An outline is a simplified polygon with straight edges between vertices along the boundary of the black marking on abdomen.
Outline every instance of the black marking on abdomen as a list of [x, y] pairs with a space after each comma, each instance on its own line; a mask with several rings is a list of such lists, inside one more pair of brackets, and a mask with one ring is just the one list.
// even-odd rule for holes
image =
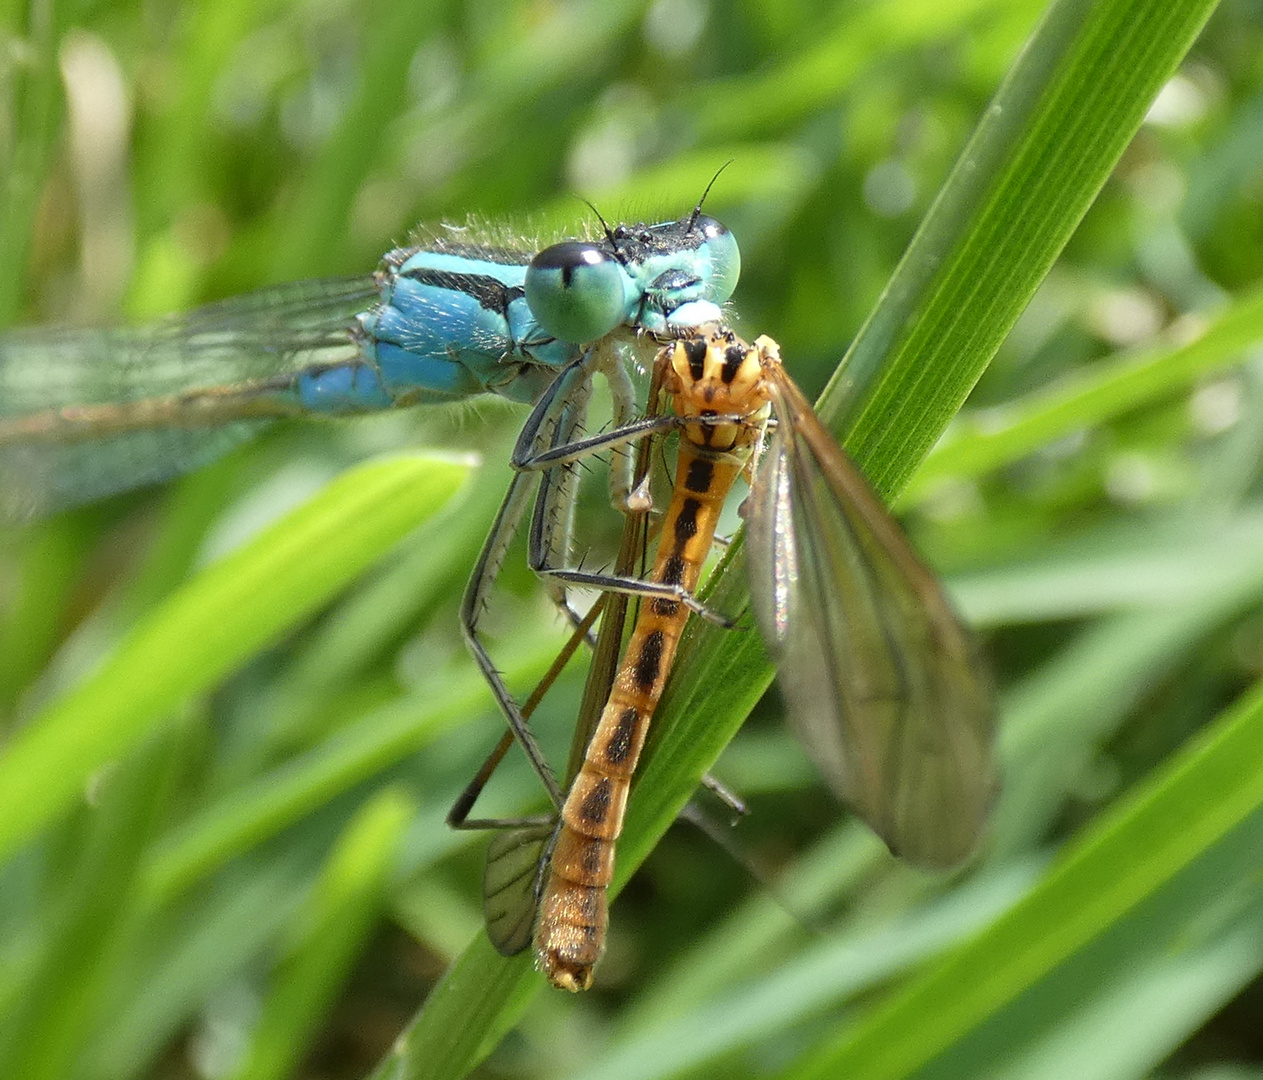
[[599, 843], [588, 843], [583, 853], [581, 863], [583, 871], [587, 877], [591, 878], [599, 875], [604, 866], [604, 852], [603, 845]]
[[603, 824], [608, 814], [610, 806], [610, 778], [602, 777], [599, 781], [585, 796], [579, 808], [579, 815], [585, 822], [596, 825]]
[[664, 633], [660, 630], [654, 630], [645, 638], [634, 666], [633, 676], [638, 687], [645, 691], [655, 686], [660, 671], [664, 644]]
[[694, 458], [689, 464], [686, 474], [684, 484], [686, 489], [693, 492], [704, 493], [709, 492], [713, 479], [714, 470], [712, 462], [703, 458]]
[[677, 550], [681, 550], [698, 532], [697, 515], [701, 507], [700, 501], [689, 496], [682, 501], [679, 512], [675, 519], [674, 533]]
[[617, 725], [605, 748], [604, 755], [606, 762], [612, 765], [621, 765], [626, 761], [630, 753], [639, 714], [635, 707], [627, 707], [619, 716]]
[[683, 580], [686, 565], [684, 560], [678, 552], [670, 555], [664, 564], [659, 583], [667, 585], [679, 585]]

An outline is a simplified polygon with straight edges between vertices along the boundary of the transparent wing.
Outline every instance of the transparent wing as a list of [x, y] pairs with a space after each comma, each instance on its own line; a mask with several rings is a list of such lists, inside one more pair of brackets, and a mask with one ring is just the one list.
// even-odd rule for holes
[[201, 429], [158, 429], [117, 435], [91, 442], [12, 444], [0, 443], [0, 522], [23, 522], [124, 491], [160, 482], [206, 465], [257, 434], [268, 421], [248, 421]]
[[67, 406], [126, 403], [179, 394], [194, 389], [231, 386], [291, 374], [350, 347], [347, 331], [352, 318], [377, 300], [377, 291], [370, 276], [292, 283], [225, 300], [137, 327], [87, 330], [39, 327], [13, 330], [0, 335], [0, 418], [11, 418]]
[[993, 788], [991, 688], [968, 631], [959, 622], [934, 576], [921, 564], [900, 529], [857, 470], [818, 421], [803, 395], [778, 368], [773, 373], [773, 404], [778, 423], [751, 494], [748, 510], [751, 585], [756, 617], [777, 666], [791, 724], [837, 795], [858, 812], [898, 855], [922, 866], [947, 867], [962, 861], [976, 845], [991, 803]]
[[[260, 429], [265, 406], [260, 388], [307, 368], [347, 360], [357, 350], [348, 332], [355, 315], [375, 302], [378, 293], [371, 277], [293, 283], [227, 300], [139, 327], [98, 330], [33, 328], [0, 334], [0, 516], [12, 519], [28, 517], [160, 480], [205, 464]], [[182, 406], [180, 398], [192, 391], [211, 391], [213, 409], [204, 398], [196, 410]], [[39, 421], [56, 410], [61, 418], [51, 433]]]
[[489, 845], [484, 866], [483, 887], [483, 910], [488, 936], [497, 951], [506, 956], [516, 955], [531, 944], [539, 901], [548, 864], [548, 855], [558, 825], [551, 823], [510, 828], [494, 835]]

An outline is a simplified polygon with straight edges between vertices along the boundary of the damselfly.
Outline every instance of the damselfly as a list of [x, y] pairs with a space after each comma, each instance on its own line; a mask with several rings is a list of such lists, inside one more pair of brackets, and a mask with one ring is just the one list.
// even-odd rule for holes
[[[616, 424], [627, 424], [638, 408], [623, 352], [650, 351], [662, 340], [718, 318], [739, 277], [740, 259], [735, 237], [699, 205], [679, 221], [605, 228], [600, 239], [557, 243], [537, 252], [473, 242], [465, 229], [450, 229], [386, 254], [373, 276], [285, 284], [136, 328], [101, 330], [27, 329], [0, 334], [0, 518], [30, 517], [159, 480], [206, 463], [276, 418], [353, 415], [490, 393], [535, 405], [521, 437], [514, 463], [534, 471], [516, 476], [484, 547], [461, 607], [465, 637], [512, 727], [557, 802], [556, 786], [478, 634], [478, 624], [494, 579], [539, 478], [530, 542], [531, 564], [548, 577], [551, 594], [563, 605], [566, 585], [588, 576], [565, 570], [575, 491], [569, 466], [531, 465], [543, 453], [574, 441], [585, 420], [596, 371], [609, 381]], [[626, 495], [625, 471], [614, 474], [618, 497]]]
[[416, 245], [387, 252], [374, 275], [289, 284], [230, 299], [142, 327], [100, 330], [33, 328], [0, 334], [0, 511], [12, 518], [43, 513], [165, 478], [200, 465], [276, 417], [362, 414], [421, 403], [448, 401], [488, 392], [516, 401], [535, 402], [563, 368], [581, 358], [595, 341], [687, 329], [716, 317], [735, 287], [741, 263], [733, 235], [699, 209], [677, 222], [608, 228], [600, 241], [568, 241], [534, 252], [477, 243], [458, 228], [435, 233]]
[[[662, 347], [656, 359], [675, 412], [552, 451], [542, 461], [556, 462], [674, 429], [680, 436], [675, 482], [652, 571], [645, 581], [610, 580], [606, 588], [639, 595], [644, 602], [604, 709], [537, 868], [527, 875], [523, 854], [541, 830], [521, 829], [493, 843], [488, 869], [489, 907], [500, 907], [514, 882], [528, 882], [527, 902], [540, 905], [534, 936], [538, 964], [554, 985], [574, 991], [587, 988], [604, 945], [609, 884], [631, 778], [674, 656], [723, 502], [739, 474], [753, 477], [746, 507], [748, 562], [756, 619], [776, 664], [790, 720], [837, 794], [867, 821], [897, 855], [923, 866], [946, 867], [962, 861], [977, 843], [991, 800], [993, 711], [990, 688], [971, 641], [932, 574], [921, 564], [901, 531], [784, 371], [775, 342], [761, 336], [752, 349], [721, 325]], [[526, 946], [519, 919], [488, 922], [495, 943], [508, 953]], [[769, 445], [762, 450], [770, 415], [776, 418]]]

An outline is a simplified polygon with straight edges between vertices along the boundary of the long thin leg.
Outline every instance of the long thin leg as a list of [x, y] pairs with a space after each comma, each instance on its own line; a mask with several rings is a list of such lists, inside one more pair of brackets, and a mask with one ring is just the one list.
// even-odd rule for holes
[[[537, 477], [525, 472], [516, 473], [481, 551], [462, 601], [460, 617], [465, 642], [491, 689], [512, 732], [526, 754], [556, 808], [562, 800], [557, 781], [502, 678], [479, 636], [479, 623], [510, 544], [530, 501]], [[538, 454], [573, 440], [584, 418], [592, 387], [590, 359], [586, 356], [563, 370], [533, 411], [518, 442], [533, 446]], [[554, 470], [548, 468], [542, 475], [551, 479]]]
[[[496, 948], [505, 955], [514, 955], [530, 945], [538, 905], [557, 832], [557, 818], [548, 821], [505, 830], [494, 835], [487, 851], [483, 884], [483, 906], [488, 936]], [[601, 626], [585, 686], [565, 775], [567, 783], [576, 774], [610, 691], [619, 660], [628, 605], [626, 595], [604, 594], [595, 606], [603, 607]], [[625, 575], [644, 562], [647, 501], [640, 512], [629, 504], [616, 566], [618, 572]], [[643, 442], [637, 449], [634, 467], [625, 490], [633, 490], [648, 475], [649, 445]], [[659, 375], [656, 371], [649, 398], [649, 409], [656, 409], [659, 397]]]
[[[529, 424], [518, 440], [512, 461], [522, 471], [539, 472], [541, 476], [530, 527], [530, 549], [538, 554], [537, 565], [542, 568], [567, 566], [570, 562], [578, 481], [577, 465], [597, 451], [583, 451], [585, 440], [555, 435], [545, 443]], [[605, 378], [611, 396], [614, 430], [620, 431], [632, 423], [637, 405], [636, 393], [622, 356], [611, 341], [601, 341], [594, 346], [585, 366], [590, 376], [599, 372]], [[611, 446], [607, 439], [598, 439], [596, 450], [610, 450], [610, 502], [622, 513], [648, 508], [644, 496], [634, 495], [633, 456], [626, 441]], [[540, 574], [550, 598], [574, 626], [582, 620], [568, 598], [568, 581], [545, 574]], [[581, 446], [578, 453], [565, 452], [574, 446]], [[555, 455], [552, 461], [540, 460]]]
[[[630, 444], [677, 428], [681, 422], [678, 416], [666, 415], [643, 418], [601, 434], [555, 446], [531, 456], [522, 451], [521, 440], [512, 464], [520, 470], [545, 470], [529, 536], [528, 561], [533, 571], [546, 581], [590, 588], [640, 597], [673, 600], [716, 625], [730, 629], [733, 624], [728, 618], [705, 607], [686, 590], [677, 585], [651, 582], [621, 575], [591, 572], [565, 566], [565, 552], [558, 552], [557, 515], [551, 511], [547, 495], [552, 477], [579, 460], [609, 450], [620, 450]], [[699, 421], [708, 424], [744, 423], [744, 418], [718, 415]]]
[[[457, 798], [449, 810], [446, 821], [451, 828], [467, 830], [485, 830], [537, 825], [553, 819], [553, 815], [494, 819], [472, 819], [468, 816], [486, 784], [515, 741], [515, 732], [506, 730], [497, 744], [485, 760], [474, 777]], [[527, 723], [545, 694], [568, 663], [606, 605], [602, 596], [584, 617], [532, 693], [519, 710], [523, 722]]]
[[[635, 405], [630, 383], [611, 345], [600, 344], [563, 370], [532, 411], [514, 449], [513, 464], [518, 469], [481, 551], [462, 602], [461, 621], [466, 644], [492, 690], [513, 735], [519, 742], [557, 809], [563, 801], [558, 782], [479, 635], [479, 624], [511, 541], [525, 513], [537, 476], [538, 483], [528, 545], [530, 566], [544, 579], [554, 601], [576, 622], [566, 599], [566, 585], [577, 584], [614, 592], [676, 600], [722, 626], [729, 620], [709, 612], [678, 586], [650, 585], [639, 579], [589, 573], [566, 568], [573, 522], [576, 462], [601, 451], [617, 451], [652, 434], [678, 427], [678, 418], [667, 416], [625, 423], [598, 437], [577, 438], [586, 417], [594, 372], [603, 371], [612, 387], [618, 421]], [[741, 418], [714, 417], [701, 422], [719, 424]]]

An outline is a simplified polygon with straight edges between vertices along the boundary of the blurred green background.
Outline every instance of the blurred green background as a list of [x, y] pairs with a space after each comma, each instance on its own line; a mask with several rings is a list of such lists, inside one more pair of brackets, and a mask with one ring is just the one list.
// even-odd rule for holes
[[[991, 837], [972, 870], [944, 882], [900, 866], [835, 806], [783, 729], [771, 693], [715, 770], [751, 804], [733, 839], [765, 883], [695, 828], [673, 828], [614, 906], [611, 947], [588, 996], [536, 993], [523, 1015], [468, 1013], [490, 1056], [475, 1074], [487, 1077], [785, 1076], [841, 1039], [872, 1047], [942, 954], [1025, 897], [1027, 951], [983, 937], [956, 961], [1009, 980], [973, 1014], [953, 1013], [950, 985], [877, 1057], [833, 1076], [1263, 1077], [1263, 888], [1259, 778], [1208, 786], [1189, 746], [1251, 765], [1216, 733], [1194, 741], [1263, 672], [1263, 511], [1257, 499], [1263, 436], [1263, 303], [1263, 3], [1228, 0], [1214, 14], [973, 393], [965, 414], [903, 495], [906, 525], [984, 638], [1002, 694], [1005, 785]], [[492, 222], [538, 239], [591, 228], [582, 194], [610, 220], [682, 215], [727, 161], [706, 205], [738, 234], [744, 262], [733, 313], [744, 332], [773, 334], [805, 391], [819, 393], [860, 328], [1045, 6], [1023, 0], [402, 2], [9, 3], [0, 8], [0, 323], [135, 321], [285, 279], [367, 271], [418, 222]], [[357, 1077], [371, 1072], [452, 960], [478, 935], [482, 840], [446, 831], [442, 816], [500, 730], [456, 629], [460, 590], [503, 488], [520, 408], [481, 403], [337, 425], [287, 426], [193, 477], [0, 534], [0, 732], [23, 732], [188, 580], [358, 460], [393, 447], [479, 452], [485, 461], [455, 499], [345, 588], [330, 536], [328, 602], [264, 633], [212, 692], [194, 694], [94, 777], [73, 808], [17, 832], [0, 869], [0, 1077]], [[566, 635], [525, 567], [520, 545], [509, 558], [489, 627], [497, 660], [524, 696]], [[538, 714], [545, 745], [561, 760], [584, 672], [574, 663]], [[1114, 842], [1158, 851], [1184, 837], [1190, 849], [1160, 877], [1092, 855]], [[1070, 943], [1079, 909], [1054, 890], [1068, 880], [1086, 901], [1130, 886], [1130, 902]], [[617, 530], [598, 477], [581, 504], [582, 550]], [[515, 762], [496, 781], [489, 808], [516, 813], [537, 794]], [[199, 643], [176, 636], [145, 672], [157, 682]], [[1134, 790], [1153, 793], [1154, 819], [1125, 816]], [[83, 743], [70, 739], [45, 759], [53, 776]]]

